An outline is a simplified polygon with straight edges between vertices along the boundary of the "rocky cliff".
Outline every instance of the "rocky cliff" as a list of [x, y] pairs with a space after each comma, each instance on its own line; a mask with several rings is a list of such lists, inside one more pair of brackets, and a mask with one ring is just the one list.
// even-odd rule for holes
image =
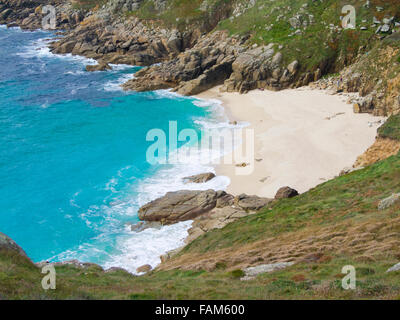
[[206, 0], [185, 1], [161, 0], [21, 0], [17, 1], [1, 0], [0, 5], [0, 23], [20, 26], [27, 29], [40, 29], [43, 16], [42, 9], [45, 4], [55, 5], [57, 14], [57, 29], [64, 30], [63, 37], [51, 45], [53, 52], [62, 54], [71, 53], [97, 59], [100, 65], [96, 70], [106, 69], [104, 63], [119, 63], [148, 66], [137, 73], [133, 79], [124, 84], [124, 89], [142, 91], [170, 88], [184, 95], [194, 95], [217, 85], [223, 85], [222, 90], [244, 92], [258, 88], [273, 90], [302, 86], [321, 79], [325, 74], [343, 72], [332, 84], [341, 79], [338, 90], [360, 92], [362, 99], [354, 102], [357, 112], [369, 112], [380, 115], [397, 113], [399, 109], [398, 62], [398, 33], [400, 26], [400, 8], [395, 1], [374, 0], [354, 4], [358, 19], [355, 29], [343, 30], [341, 23], [341, 9], [346, 1], [298, 1], [294, 4], [287, 0], [278, 2], [265, 0], [251, 1], [232, 0], [228, 1]]

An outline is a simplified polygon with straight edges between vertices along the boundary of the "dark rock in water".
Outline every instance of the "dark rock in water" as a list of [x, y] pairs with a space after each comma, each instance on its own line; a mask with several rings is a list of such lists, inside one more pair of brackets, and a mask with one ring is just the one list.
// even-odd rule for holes
[[22, 248], [14, 241], [6, 235], [0, 232], [0, 251], [3, 250], [12, 251], [16, 252], [20, 255], [25, 257], [29, 259], [28, 257]]
[[241, 194], [235, 198], [235, 205], [236, 205], [247, 211], [257, 211], [266, 206], [274, 200], [272, 199], [259, 197], [257, 196], [250, 196], [245, 194]]
[[291, 198], [296, 196], [299, 195], [298, 191], [296, 191], [296, 190], [286, 186], [279, 189], [275, 196], [275, 199], [278, 199]]
[[152, 270], [152, 266], [148, 264], [144, 265], [136, 269], [137, 273], [146, 273]]
[[202, 173], [204, 174], [200, 174], [187, 177], [183, 178], [185, 184], [186, 183], [204, 183], [209, 181], [216, 177], [217, 176], [213, 173]]
[[102, 62], [95, 65], [87, 65], [86, 67], [86, 71], [90, 72], [99, 71], [111, 70], [112, 69], [110, 65], [106, 63]]
[[213, 209], [216, 205], [218, 197], [223, 195], [213, 190], [202, 191], [182, 190], [184, 191], [169, 192], [164, 196], [149, 203], [140, 208], [138, 213], [139, 219], [147, 221], [159, 221], [165, 224], [170, 224], [182, 221], [192, 220], [200, 215]]

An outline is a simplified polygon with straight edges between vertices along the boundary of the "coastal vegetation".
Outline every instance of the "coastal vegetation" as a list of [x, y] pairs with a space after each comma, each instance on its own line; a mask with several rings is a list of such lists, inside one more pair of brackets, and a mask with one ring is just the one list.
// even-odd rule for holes
[[[262, 210], [257, 214], [243, 218], [219, 230], [210, 231], [190, 244], [178, 255], [145, 276], [137, 277], [122, 270], [105, 272], [97, 266], [78, 267], [74, 265], [57, 266], [57, 289], [45, 291], [41, 288], [42, 275], [37, 267], [25, 257], [14, 251], [5, 249], [0, 249], [0, 297], [10, 299], [189, 299], [341, 299], [399, 299], [400, 283], [398, 272], [385, 272], [399, 261], [400, 225], [400, 202], [384, 210], [378, 210], [378, 203], [400, 188], [400, 154], [366, 168], [328, 181], [295, 198], [279, 200], [272, 209]], [[241, 264], [255, 260], [264, 263], [287, 258], [297, 259], [296, 263], [287, 269], [259, 275], [255, 280], [241, 281], [243, 273], [240, 269]], [[353, 265], [357, 271], [357, 290], [344, 290], [341, 286], [341, 281], [344, 276], [341, 272], [344, 265]], [[173, 269], [179, 265], [181, 269]], [[209, 259], [213, 257], [211, 265]]]

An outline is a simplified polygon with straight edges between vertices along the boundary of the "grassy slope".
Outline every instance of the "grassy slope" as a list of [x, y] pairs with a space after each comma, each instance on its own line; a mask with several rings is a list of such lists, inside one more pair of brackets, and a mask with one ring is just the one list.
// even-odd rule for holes
[[[46, 292], [40, 288], [41, 275], [39, 270], [23, 258], [0, 251], [0, 298], [31, 298], [35, 299], [48, 298], [72, 298], [83, 299], [108, 298], [129, 299], [166, 298], [245, 299], [344, 298], [400, 298], [400, 280], [399, 273], [386, 273], [385, 271], [400, 260], [399, 242], [400, 238], [400, 204], [381, 212], [376, 209], [378, 201], [400, 190], [400, 154], [367, 168], [329, 181], [298, 197], [278, 202], [272, 210], [265, 210], [254, 216], [247, 217], [220, 230], [211, 232], [193, 242], [176, 260], [192, 255], [214, 256], [226, 247], [232, 252], [238, 251], [245, 244], [250, 244], [271, 237], [278, 240], [299, 232], [312, 234], [316, 228], [332, 228], [338, 231], [342, 231], [351, 226], [380, 226], [374, 232], [376, 245], [369, 248], [367, 260], [364, 250], [353, 250], [357, 245], [349, 246], [349, 253], [335, 251], [325, 252], [327, 258], [314, 262], [305, 262], [299, 263], [285, 270], [259, 276], [255, 281], [242, 282], [238, 279], [240, 272], [235, 271], [233, 266], [227, 267], [223, 262], [219, 263], [213, 271], [184, 271], [178, 270], [158, 271], [142, 277], [135, 277], [124, 272], [105, 273], [94, 267], [83, 270], [70, 266], [57, 267], [57, 290]], [[357, 281], [358, 287], [356, 291], [346, 291], [341, 288], [341, 268], [349, 263], [357, 268]], [[381, 242], [386, 244], [385, 250], [380, 246]], [[384, 235], [393, 235], [387, 239]], [[263, 250], [268, 251], [268, 245]]]

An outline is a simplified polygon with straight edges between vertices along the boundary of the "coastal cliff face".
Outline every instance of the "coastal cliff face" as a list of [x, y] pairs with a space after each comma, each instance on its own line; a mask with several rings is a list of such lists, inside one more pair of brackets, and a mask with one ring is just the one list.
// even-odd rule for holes
[[65, 31], [62, 38], [50, 45], [54, 53], [71, 53], [97, 59], [99, 64], [116, 63], [149, 66], [139, 72], [123, 86], [127, 90], [143, 91], [170, 88], [183, 95], [197, 94], [217, 85], [223, 85], [221, 90], [245, 93], [250, 90], [259, 88], [273, 90], [302, 86], [318, 80], [328, 74], [340, 72], [340, 76], [332, 78], [330, 83], [322, 82], [321, 87], [336, 87], [337, 91], [359, 92], [362, 98], [355, 102], [355, 111], [384, 115], [396, 114], [399, 110], [398, 62], [399, 50], [400, 9], [394, 1], [368, 1], [364, 4], [354, 3], [357, 16], [356, 29], [343, 30], [340, 20], [341, 8], [347, 1], [297, 1], [295, 5], [288, 1], [227, 1], [207, 0], [203, 1], [143, 0], [88, 0], [18, 1], [2, 0], [0, 4], [0, 23], [20, 26], [27, 29], [41, 28], [42, 8], [45, 4], [55, 5], [57, 14], [57, 29]]

